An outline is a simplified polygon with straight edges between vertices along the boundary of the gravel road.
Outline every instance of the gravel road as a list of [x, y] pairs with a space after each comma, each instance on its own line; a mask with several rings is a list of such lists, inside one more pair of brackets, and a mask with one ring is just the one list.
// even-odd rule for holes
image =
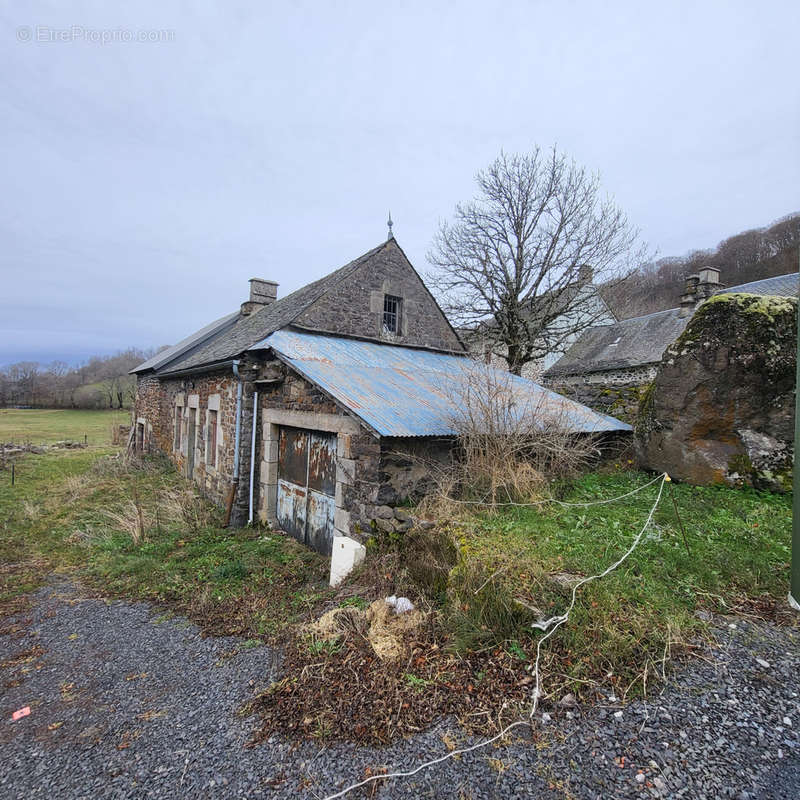
[[[312, 744], [294, 746], [276, 739], [252, 748], [246, 746], [255, 722], [236, 711], [277, 673], [278, 661], [269, 649], [231, 638], [203, 638], [196, 627], [182, 618], [168, 618], [149, 605], [85, 597], [68, 579], [58, 579], [38, 592], [29, 618], [2, 622], [0, 640], [0, 798], [320, 798], [381, 767], [413, 767], [424, 758], [447, 753], [444, 739], [464, 742], [455, 723], [446, 721], [413, 739], [380, 750], [339, 745], [322, 749]], [[385, 783], [373, 796], [383, 798], [725, 798], [764, 800], [800, 797], [800, 639], [797, 630], [738, 620], [720, 620], [719, 646], [677, 673], [661, 694], [624, 706], [612, 701], [590, 709], [553, 712], [536, 744], [522, 736], [507, 746], [491, 747], [448, 761], [407, 780]], [[27, 705], [32, 713], [13, 722], [11, 713]]]

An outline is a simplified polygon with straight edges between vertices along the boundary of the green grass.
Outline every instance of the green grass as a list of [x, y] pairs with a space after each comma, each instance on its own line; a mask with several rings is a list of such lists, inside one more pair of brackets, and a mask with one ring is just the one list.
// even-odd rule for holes
[[[0, 612], [18, 609], [22, 597], [54, 571], [70, 571], [107, 594], [153, 601], [197, 621], [206, 631], [263, 640], [279, 639], [293, 623], [310, 619], [333, 594], [326, 584], [329, 561], [285, 536], [255, 528], [221, 529], [221, 511], [207, 502], [165, 461], [126, 465], [112, 448], [30, 454], [17, 461], [17, 483], [12, 489], [7, 471], [0, 474]], [[671, 656], [685, 650], [704, 633], [705, 623], [694, 613], [700, 609], [781, 618], [789, 581], [791, 497], [753, 491], [671, 485], [665, 492], [651, 528], [637, 550], [617, 571], [582, 588], [570, 620], [547, 642], [542, 661], [549, 687], [580, 694], [597, 685], [613, 686], [620, 695], [643, 687]], [[448, 524], [458, 549], [410, 534], [400, 546], [417, 566], [394, 592], [425, 584], [452, 646], [460, 651], [491, 650], [507, 654], [523, 668], [535, 656], [536, 636], [530, 623], [565, 611], [573, 581], [601, 571], [624, 552], [643, 525], [659, 488], [655, 485], [618, 503], [582, 508], [514, 508], [495, 514], [468, 514]], [[577, 503], [615, 497], [646, 483], [651, 476], [631, 471], [586, 476], [561, 489], [560, 499]], [[373, 547], [367, 563], [351, 580], [364, 582], [363, 593], [343, 602], [362, 608], [384, 591], [376, 581], [394, 570]], [[687, 539], [685, 543], [672, 501], [672, 490]], [[370, 583], [370, 560], [376, 577]]]
[[89, 445], [98, 446], [110, 444], [112, 427], [117, 424], [130, 424], [130, 412], [125, 410], [34, 409], [0, 409], [0, 442], [17, 443], [46, 444], [64, 440], [83, 442], [86, 435]]
[[[574, 691], [599, 679], [623, 689], [659, 669], [665, 653], [702, 633], [704, 625], [694, 612], [702, 608], [724, 613], [748, 611], [774, 616], [785, 603], [789, 579], [791, 524], [791, 497], [736, 489], [667, 484], [652, 526], [638, 548], [618, 570], [581, 588], [571, 619], [548, 641], [548, 660]], [[575, 579], [602, 571], [625, 552], [644, 523], [658, 491], [657, 484], [617, 503], [583, 508], [516, 508], [494, 515], [474, 515], [457, 525], [461, 559], [450, 575], [446, 614], [458, 647], [471, 649], [505, 643], [512, 652], [532, 654], [536, 644], [530, 623], [565, 611]], [[591, 474], [575, 482], [562, 499], [577, 503], [618, 496], [646, 483], [652, 476], [631, 471], [617, 474]], [[671, 486], [686, 536], [685, 544], [670, 492]]]
[[[220, 510], [200, 497], [165, 461], [145, 461], [142, 465], [127, 466], [111, 451], [66, 451], [27, 456], [17, 462], [17, 483], [12, 489], [5, 473], [0, 472], [0, 560], [9, 567], [0, 573], [0, 607], [13, 607], [18, 597], [36, 586], [53, 570], [75, 571], [83, 580], [109, 594], [155, 601], [189, 615], [209, 632], [266, 638], [278, 637], [290, 623], [307, 617], [309, 611], [326, 592], [327, 560], [286, 537], [253, 529], [222, 529]], [[140, 513], [144, 533], [137, 543]]]

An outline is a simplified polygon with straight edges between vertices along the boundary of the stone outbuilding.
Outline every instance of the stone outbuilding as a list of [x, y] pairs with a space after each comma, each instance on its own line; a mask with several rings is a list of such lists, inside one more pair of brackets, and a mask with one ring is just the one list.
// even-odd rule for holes
[[688, 278], [678, 307], [588, 329], [555, 364], [545, 371], [542, 377], [545, 384], [574, 399], [604, 413], [609, 413], [634, 423], [642, 394], [655, 378], [664, 353], [683, 333], [695, 313], [708, 298], [724, 293], [745, 293], [765, 296], [798, 297], [798, 273], [777, 276], [731, 287], [724, 287], [720, 282], [720, 271], [715, 268], [707, 268]]
[[[136, 367], [137, 393], [134, 410], [135, 446], [140, 452], [162, 452], [212, 500], [226, 507], [233, 525], [261, 522], [278, 528], [320, 552], [331, 555], [331, 583], [335, 583], [364, 556], [364, 542], [378, 530], [405, 531], [411, 524], [401, 504], [423, 493], [431, 479], [426, 464], [451, 459], [455, 433], [452, 422], [454, 399], [472, 362], [453, 328], [394, 238], [390, 239], [334, 272], [278, 300], [276, 282], [251, 278], [249, 297], [235, 313], [230, 313]], [[513, 377], [514, 392], [545, 416], [560, 416], [576, 432], [604, 433], [631, 430], [625, 423], [595, 412], [529, 381]]]

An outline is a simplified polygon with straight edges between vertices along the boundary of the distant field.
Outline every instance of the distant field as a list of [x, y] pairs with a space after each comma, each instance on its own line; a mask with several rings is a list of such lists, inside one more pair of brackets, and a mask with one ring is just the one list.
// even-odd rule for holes
[[83, 441], [86, 435], [89, 445], [106, 445], [110, 443], [112, 427], [116, 424], [129, 424], [130, 412], [125, 410], [61, 410], [39, 409], [0, 409], [0, 443], [24, 443], [43, 444], [64, 440]]

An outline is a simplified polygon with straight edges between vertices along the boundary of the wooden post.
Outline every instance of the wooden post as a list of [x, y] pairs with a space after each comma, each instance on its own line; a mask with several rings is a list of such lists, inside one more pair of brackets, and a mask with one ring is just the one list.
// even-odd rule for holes
[[799, 297], [798, 310], [797, 339], [797, 351], [798, 357], [796, 369], [795, 402], [795, 427], [793, 473], [793, 524], [790, 587], [788, 598], [790, 606], [796, 610], [800, 611], [800, 469], [798, 463], [797, 451], [800, 440], [800, 299]]

